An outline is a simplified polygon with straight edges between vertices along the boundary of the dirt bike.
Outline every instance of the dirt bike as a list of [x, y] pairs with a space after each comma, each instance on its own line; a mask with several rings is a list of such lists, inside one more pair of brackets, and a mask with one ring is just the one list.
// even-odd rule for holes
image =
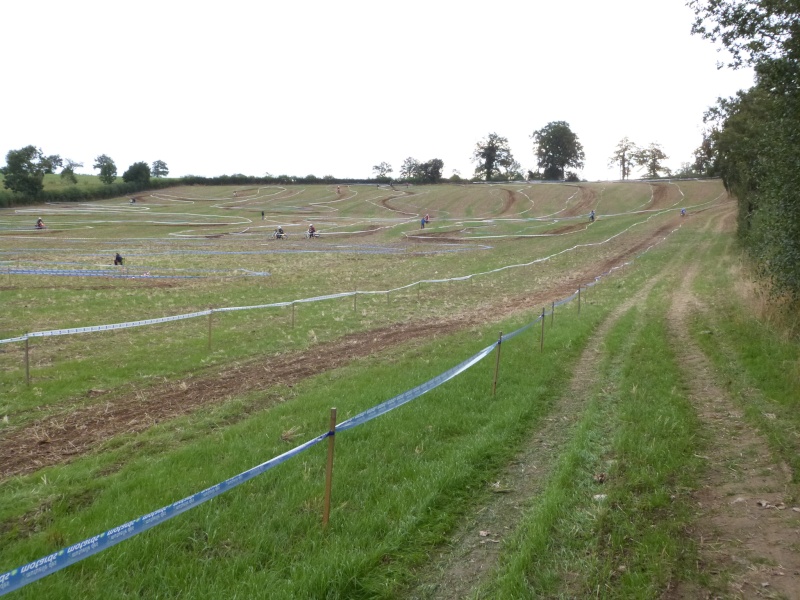
[[281, 239], [285, 240], [288, 239], [288, 234], [284, 232], [285, 233], [279, 233], [275, 231], [270, 235], [270, 239]]
[[319, 237], [319, 233], [315, 231], [314, 233], [307, 231], [305, 233], [305, 238], [308, 239], [313, 238], [311, 237], [317, 238]]

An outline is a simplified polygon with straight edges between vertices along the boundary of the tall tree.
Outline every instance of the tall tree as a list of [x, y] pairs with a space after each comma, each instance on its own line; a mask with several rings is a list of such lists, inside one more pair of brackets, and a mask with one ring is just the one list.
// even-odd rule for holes
[[692, 170], [698, 175], [712, 177], [717, 174], [717, 150], [716, 145], [719, 133], [715, 128], [708, 131], [704, 132], [701, 144], [694, 152], [694, 160], [691, 166]]
[[789, 299], [793, 309], [800, 307], [800, 151], [800, 3], [796, 0], [691, 0], [689, 4], [696, 16], [692, 32], [722, 45], [733, 57], [728, 66], [735, 68], [746, 65], [753, 66], [756, 73], [756, 84], [749, 90], [729, 99], [722, 99], [709, 112], [719, 126], [715, 137], [716, 165], [727, 189], [735, 195], [739, 204], [738, 236], [760, 272], [771, 285], [771, 291]]
[[153, 162], [150, 172], [153, 178], [158, 178], [167, 176], [169, 174], [169, 170], [166, 163], [161, 160], [157, 160]]
[[419, 164], [418, 160], [412, 157], [407, 157], [404, 161], [400, 169], [400, 175], [401, 179], [410, 179], [413, 177], [416, 170]]
[[418, 163], [413, 174], [413, 178], [423, 183], [437, 183], [441, 180], [444, 164], [441, 159], [432, 159], [423, 163]]
[[496, 133], [490, 133], [487, 137], [477, 143], [471, 160], [476, 163], [474, 176], [489, 181], [498, 176], [504, 175], [515, 162], [509, 147], [507, 138], [500, 136]]
[[390, 179], [389, 174], [393, 172], [393, 170], [390, 164], [386, 162], [382, 162], [372, 167], [373, 172], [377, 179], [387, 180]]
[[629, 178], [634, 163], [633, 158], [640, 150], [635, 143], [634, 143], [626, 136], [618, 143], [614, 153], [610, 158], [609, 162], [609, 166], [619, 165], [620, 171], [621, 179], [624, 180]]
[[117, 176], [117, 168], [113, 160], [106, 155], [100, 155], [95, 160], [93, 167], [93, 169], [99, 169], [99, 177], [100, 181], [106, 184], [110, 184], [113, 183]]
[[123, 174], [122, 179], [126, 182], [133, 182], [143, 184], [149, 183], [150, 177], [150, 166], [145, 162], [136, 162], [129, 166], [129, 167]]
[[800, 26], [799, 22], [800, 9], [797, 0], [690, 0], [687, 4], [696, 14], [691, 32], [713, 42], [719, 42], [731, 53], [732, 58], [728, 66], [736, 68], [746, 65], [754, 65], [782, 57], [797, 59], [800, 54]]
[[83, 167], [83, 163], [77, 162], [68, 158], [63, 161], [66, 163], [60, 174], [61, 179], [68, 182], [73, 184], [77, 184], [77, 179], [75, 175], [74, 171], [76, 167]]
[[651, 143], [648, 147], [639, 149], [633, 156], [634, 165], [645, 168], [646, 176], [650, 178], [656, 178], [660, 177], [660, 173], [670, 176], [670, 169], [661, 164], [669, 158], [663, 151], [661, 147], [658, 143]]
[[585, 155], [581, 144], [567, 122], [563, 121], [555, 121], [549, 123], [541, 129], [534, 132], [531, 137], [534, 141], [534, 147], [539, 167], [543, 170], [544, 179], [564, 179], [565, 170], [568, 166], [577, 169], [583, 168]]
[[9, 150], [6, 156], [6, 166], [4, 170], [4, 187], [18, 193], [33, 197], [37, 196], [43, 190], [43, 180], [46, 173], [52, 172], [55, 164], [55, 159], [61, 160], [57, 155], [48, 157], [43, 154], [42, 150], [32, 145], [16, 150]]

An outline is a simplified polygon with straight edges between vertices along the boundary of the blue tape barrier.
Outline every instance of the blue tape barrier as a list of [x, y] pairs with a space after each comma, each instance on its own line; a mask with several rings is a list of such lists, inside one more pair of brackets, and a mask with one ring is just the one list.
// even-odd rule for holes
[[127, 279], [159, 279], [163, 278], [174, 279], [181, 279], [198, 278], [201, 276], [193, 275], [154, 275], [146, 273], [123, 273], [119, 271], [109, 270], [59, 269], [8, 269], [5, 274], [12, 275], [64, 276], [76, 277], [101, 277]]
[[274, 458], [224, 481], [157, 510], [109, 530], [0, 575], [0, 596], [16, 590], [30, 583], [104, 550], [170, 519], [223, 493], [255, 477], [319, 443], [329, 436], [331, 432], [327, 432]]
[[491, 352], [497, 346], [495, 342], [453, 368], [414, 388], [396, 396], [357, 415], [337, 425], [336, 431], [344, 431], [365, 423], [394, 409], [414, 399], [439, 386], [466, 370], [478, 362]]

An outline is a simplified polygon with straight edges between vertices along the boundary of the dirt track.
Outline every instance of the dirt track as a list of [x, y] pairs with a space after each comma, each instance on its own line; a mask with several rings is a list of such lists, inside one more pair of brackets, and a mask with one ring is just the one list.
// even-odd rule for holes
[[[518, 311], [548, 304], [574, 293], [576, 279], [564, 279], [533, 295], [502, 300], [493, 307], [443, 320], [397, 324], [390, 327], [348, 335], [336, 341], [316, 346], [307, 351], [239, 363], [226, 369], [200, 373], [182, 380], [121, 394], [100, 391], [97, 401], [90, 406], [61, 414], [6, 433], [0, 443], [0, 480], [35, 471], [45, 466], [68, 462], [92, 451], [104, 442], [120, 434], [140, 432], [156, 424], [194, 411], [204, 406], [222, 403], [232, 398], [279, 384], [290, 385], [304, 378], [343, 366], [353, 360], [379, 352], [399, 344], [429, 337], [433, 334], [454, 332], [486, 321], [486, 314], [491, 314], [494, 320], [501, 320]], [[638, 240], [631, 238], [629, 247], [622, 248], [606, 259], [572, 276], [587, 282], [623, 263], [660, 239], [677, 225], [672, 219], [646, 237]]]

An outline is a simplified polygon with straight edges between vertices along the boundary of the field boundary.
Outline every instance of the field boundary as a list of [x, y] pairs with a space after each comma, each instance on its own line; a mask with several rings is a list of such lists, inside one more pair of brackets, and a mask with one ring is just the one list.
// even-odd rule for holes
[[[499, 349], [503, 342], [511, 340], [554, 313], [555, 307], [564, 305], [577, 298], [580, 306], [580, 286], [573, 294], [552, 304], [550, 312], [543, 308], [541, 314], [534, 320], [505, 335], [500, 335], [499, 339], [450, 369], [419, 385], [370, 408], [335, 426], [332, 430], [313, 438], [290, 450], [215, 485], [92, 537], [57, 551], [0, 575], [0, 596], [4, 595], [113, 546], [191, 509], [269, 470], [334, 435], [361, 425], [411, 401], [440, 386], [477, 364], [497, 348], [498, 368], [500, 358]], [[279, 304], [285, 306], [298, 302], [308, 302], [354, 295], [360, 292], [347, 292]], [[616, 270], [633, 262], [628, 261], [595, 277], [593, 282], [582, 287], [591, 288]], [[161, 322], [211, 314], [211, 310], [149, 321]], [[679, 230], [679, 225], [658, 241], [649, 246], [635, 257], [638, 258], [663, 241], [671, 234]], [[234, 307], [214, 311], [221, 312], [257, 307]], [[474, 276], [470, 275], [453, 280], [462, 280]], [[550, 257], [526, 263], [534, 264]], [[512, 267], [508, 266], [487, 273]], [[19, 339], [27, 342], [27, 336]], [[396, 289], [404, 289], [415, 284]], [[51, 332], [38, 332], [43, 335]]]

